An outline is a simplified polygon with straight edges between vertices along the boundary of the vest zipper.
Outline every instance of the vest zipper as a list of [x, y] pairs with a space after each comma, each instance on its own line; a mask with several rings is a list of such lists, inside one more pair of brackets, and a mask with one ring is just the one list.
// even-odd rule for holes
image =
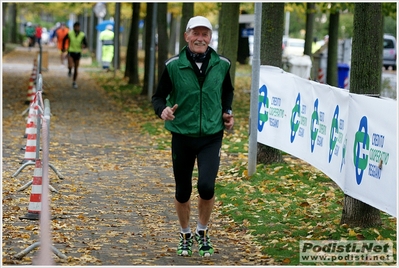
[[212, 64], [210, 67], [208, 63], [208, 67], [205, 71], [205, 74], [204, 79], [200, 85], [200, 129], [199, 136], [202, 137], [202, 94], [203, 90], [202, 92], [203, 84], [204, 84], [207, 77], [207, 75], [212, 68]]

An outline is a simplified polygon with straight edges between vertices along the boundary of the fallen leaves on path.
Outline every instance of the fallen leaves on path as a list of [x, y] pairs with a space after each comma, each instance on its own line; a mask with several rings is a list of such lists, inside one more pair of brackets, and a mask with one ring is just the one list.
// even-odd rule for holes
[[[65, 177], [61, 180], [50, 168], [49, 175], [50, 183], [58, 192], [50, 192], [51, 215], [55, 218], [51, 221], [51, 235], [54, 246], [68, 257], [64, 260], [53, 255], [56, 264], [65, 266], [112, 265], [248, 265], [273, 264], [273, 260], [261, 253], [262, 249], [255, 243], [250, 235], [221, 213], [221, 205], [218, 201], [210, 224], [211, 235], [217, 253], [210, 259], [201, 259], [195, 251], [191, 258], [181, 258], [176, 256], [178, 224], [173, 205], [174, 187], [169, 150], [159, 150], [154, 137], [137, 130], [139, 120], [147, 120], [124, 112], [83, 72], [79, 74], [79, 91], [72, 91], [69, 79], [63, 69], [55, 71], [43, 73], [46, 98], [50, 99], [52, 113], [50, 131], [50, 163]], [[18, 219], [27, 213], [31, 189], [18, 191], [24, 184], [32, 180], [34, 166], [28, 166], [16, 176], [12, 176], [20, 166], [19, 162], [24, 155], [20, 148], [26, 141], [23, 137], [26, 122], [21, 113], [27, 107], [23, 104], [26, 97], [27, 81], [30, 74], [29, 70], [3, 72], [3, 168], [2, 172], [3, 222], [3, 265], [30, 265], [38, 249], [29, 253], [21, 259], [14, 259], [15, 255], [41, 239], [38, 221], [22, 220]], [[25, 53], [9, 54], [3, 62], [21, 61], [30, 64], [30, 59]], [[234, 157], [225, 154], [225, 163], [221, 172]], [[197, 214], [193, 208], [192, 226], [194, 230]], [[50, 64], [56, 64], [58, 58], [56, 53]], [[192, 200], [195, 205], [197, 197], [194, 188]]]

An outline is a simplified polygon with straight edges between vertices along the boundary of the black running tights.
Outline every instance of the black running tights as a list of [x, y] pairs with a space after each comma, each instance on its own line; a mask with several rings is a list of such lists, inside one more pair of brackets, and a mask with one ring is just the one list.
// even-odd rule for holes
[[219, 133], [203, 137], [190, 137], [174, 133], [172, 133], [172, 154], [173, 170], [175, 178], [176, 188], [175, 196], [177, 201], [181, 203], [187, 202], [190, 198], [192, 191], [192, 175], [196, 159], [197, 160], [198, 170], [198, 180], [197, 187], [200, 197], [205, 200], [209, 200], [213, 198], [214, 194], [215, 182], [219, 167], [220, 161], [220, 152], [223, 136], [223, 131], [219, 132]]

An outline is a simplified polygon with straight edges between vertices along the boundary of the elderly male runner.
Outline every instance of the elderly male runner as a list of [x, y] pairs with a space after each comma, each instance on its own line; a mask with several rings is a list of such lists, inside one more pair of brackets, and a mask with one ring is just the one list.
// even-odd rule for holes
[[[212, 36], [212, 26], [207, 18], [200, 16], [189, 19], [184, 36], [187, 44], [178, 55], [167, 60], [156, 91], [152, 98], [152, 103], [156, 114], [165, 121], [165, 127], [172, 133], [172, 159], [175, 182], [175, 206], [180, 226], [179, 243], [177, 249], [177, 254], [183, 256], [191, 256], [194, 237], [198, 245], [199, 256], [209, 257], [215, 252], [209, 236], [208, 225], [214, 205], [214, 198], [215, 183], [220, 163], [220, 152], [224, 131], [232, 128], [234, 123], [232, 112], [232, 105], [234, 89], [230, 78], [230, 61], [219, 55], [209, 46]], [[198, 180], [197, 187], [199, 195], [198, 202], [198, 218], [195, 230], [193, 234], [189, 224], [191, 207], [190, 202], [192, 190], [192, 177], [195, 161], [197, 161], [198, 169]]]

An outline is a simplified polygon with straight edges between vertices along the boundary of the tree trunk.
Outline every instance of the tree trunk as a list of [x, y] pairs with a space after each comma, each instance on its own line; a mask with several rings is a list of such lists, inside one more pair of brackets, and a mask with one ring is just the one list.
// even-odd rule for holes
[[[381, 9], [381, 3], [355, 3], [354, 24], [354, 33], [352, 41], [352, 47], [350, 79], [350, 91], [359, 94], [368, 94], [379, 95], [381, 87], [383, 39], [383, 17]], [[367, 16], [362, 12], [367, 12]]]
[[168, 48], [169, 54], [174, 55], [176, 55], [176, 43], [180, 41], [179, 40], [177, 36], [177, 32], [180, 31], [176, 28], [178, 28], [178, 22], [175, 15], [172, 13], [170, 13], [170, 23], [169, 28], [170, 26], [169, 41]]
[[115, 3], [115, 7], [114, 24], [114, 59], [113, 57], [114, 65], [114, 69], [116, 70], [120, 70], [120, 47], [121, 49], [120, 40], [120, 22], [121, 12], [120, 14], [121, 7], [121, 3]]
[[239, 11], [240, 3], [222, 3], [220, 12], [219, 17], [218, 42], [218, 53], [226, 57], [231, 60], [230, 74], [233, 86], [234, 86], [235, 76], [236, 62], [238, 45], [239, 17], [240, 9]]
[[148, 84], [150, 76], [150, 62], [151, 46], [152, 30], [151, 32], [152, 26], [153, 17], [154, 9], [154, 5], [156, 4], [148, 2], [147, 5], [147, 12], [145, 22], [146, 25], [145, 30], [145, 42], [144, 46], [145, 50], [144, 73], [144, 80], [143, 87], [141, 93], [141, 95], [147, 95], [148, 93]]
[[167, 31], [167, 3], [158, 3], [158, 7], [157, 12], [158, 13], [157, 18], [158, 40], [158, 44], [160, 39], [162, 45], [157, 44], [158, 58], [158, 69], [157, 74], [158, 80], [164, 69], [165, 63], [165, 62], [168, 58], [168, 46], [167, 46], [163, 44], [168, 44], [169, 43], [168, 39], [169, 39]]
[[130, 31], [127, 49], [126, 60], [125, 74], [124, 76], [129, 78], [128, 84], [139, 85], [138, 62], [138, 54], [139, 46], [138, 48], [139, 32], [139, 24], [140, 16], [139, 18], [140, 10], [140, 3], [132, 3], [132, 15]]
[[9, 8], [10, 15], [9, 18], [10, 18], [9, 22], [10, 38], [9, 40], [13, 43], [18, 43], [17, 36], [17, 7], [16, 3], [10, 3]]
[[[381, 87], [382, 57], [383, 24], [382, 3], [356, 3], [354, 11], [354, 30], [352, 44], [352, 51], [350, 83], [350, 91], [354, 93], [365, 94], [378, 95]], [[352, 227], [377, 227], [382, 225], [379, 210], [363, 202], [346, 195], [345, 197], [341, 220], [341, 224], [346, 224]]]
[[332, 3], [332, 6], [330, 10], [329, 33], [328, 47], [327, 70], [327, 76], [326, 83], [332, 86], [337, 86], [338, 84], [337, 64], [338, 62], [338, 39], [339, 17], [339, 11], [336, 4]]
[[2, 51], [4, 52], [6, 47], [7, 37], [5, 33], [6, 25], [6, 20], [7, 16], [5, 15], [7, 14], [8, 4], [6, 3], [2, 3]]
[[179, 41], [179, 51], [187, 44], [184, 38], [184, 33], [186, 29], [187, 24], [190, 18], [194, 16], [194, 3], [190, 2], [192, 3], [183, 2], [182, 7], [182, 16], [180, 21], [180, 25], [179, 36], [178, 35]]
[[380, 216], [380, 211], [377, 209], [363, 202], [349, 196], [345, 194], [344, 201], [344, 205], [340, 224], [346, 224], [351, 227], [363, 227], [361, 228], [377, 227], [383, 225]]
[[307, 3], [306, 25], [305, 43], [304, 52], [305, 55], [312, 56], [312, 52], [313, 38], [314, 38], [313, 33], [314, 19], [316, 11], [316, 4], [314, 3]]
[[[260, 60], [262, 65], [269, 65], [281, 68], [282, 66], [282, 40], [284, 29], [284, 3], [268, 3], [262, 3], [262, 15], [261, 38]], [[257, 154], [257, 162], [267, 164], [283, 162], [281, 152], [277, 149], [258, 143]]]

